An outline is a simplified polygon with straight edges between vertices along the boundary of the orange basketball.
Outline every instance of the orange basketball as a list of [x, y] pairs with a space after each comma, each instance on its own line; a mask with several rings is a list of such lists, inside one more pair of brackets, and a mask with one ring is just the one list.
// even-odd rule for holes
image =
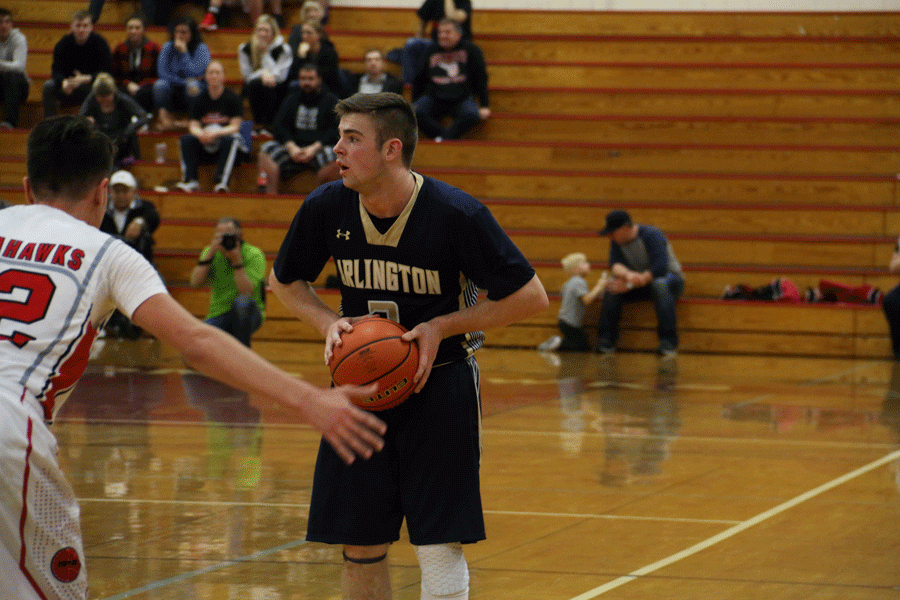
[[334, 383], [338, 385], [366, 385], [377, 382], [379, 391], [372, 397], [354, 400], [357, 406], [372, 411], [384, 410], [399, 405], [407, 398], [414, 388], [413, 377], [417, 369], [419, 356], [417, 343], [402, 340], [401, 336], [409, 330], [396, 322], [374, 315], [353, 323], [353, 331], [341, 333], [341, 346], [335, 346], [329, 365]]

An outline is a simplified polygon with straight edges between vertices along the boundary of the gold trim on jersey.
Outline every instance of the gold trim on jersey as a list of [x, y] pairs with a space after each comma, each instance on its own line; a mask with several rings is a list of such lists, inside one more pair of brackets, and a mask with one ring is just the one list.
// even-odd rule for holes
[[374, 225], [369, 214], [364, 207], [362, 201], [358, 201], [361, 220], [366, 237], [367, 243], [371, 245], [380, 245], [392, 247], [397, 247], [408, 220], [410, 214], [415, 203], [422, 184], [424, 179], [420, 174], [412, 172], [415, 182], [415, 186], [411, 197], [409, 201], [395, 221], [385, 234], [381, 234]]

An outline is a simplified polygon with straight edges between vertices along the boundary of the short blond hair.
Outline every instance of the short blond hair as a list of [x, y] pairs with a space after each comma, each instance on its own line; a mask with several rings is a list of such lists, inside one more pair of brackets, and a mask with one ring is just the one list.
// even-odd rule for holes
[[566, 273], [572, 274], [578, 265], [582, 262], [587, 260], [586, 254], [579, 252], [575, 253], [571, 253], [562, 258], [561, 261], [562, 266]]

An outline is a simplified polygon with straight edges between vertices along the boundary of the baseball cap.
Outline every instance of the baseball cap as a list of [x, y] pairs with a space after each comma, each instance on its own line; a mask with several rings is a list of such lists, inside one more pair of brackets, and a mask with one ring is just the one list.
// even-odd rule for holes
[[133, 189], [137, 188], [137, 183], [135, 177], [130, 172], [123, 170], [119, 170], [112, 175], [109, 181], [109, 185], [110, 187], [117, 184], [121, 184]]
[[610, 212], [606, 215], [605, 228], [597, 232], [599, 236], [603, 236], [608, 235], [624, 225], [632, 223], [630, 215], [625, 210], [615, 210]]

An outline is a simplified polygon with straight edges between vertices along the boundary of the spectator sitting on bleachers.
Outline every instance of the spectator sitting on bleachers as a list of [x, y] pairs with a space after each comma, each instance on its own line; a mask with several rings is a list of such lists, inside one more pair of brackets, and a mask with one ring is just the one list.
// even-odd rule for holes
[[657, 353], [663, 356], [672, 356], [677, 352], [678, 342], [676, 302], [683, 292], [685, 283], [680, 264], [664, 233], [656, 227], [632, 222], [630, 215], [625, 210], [614, 210], [607, 214], [604, 227], [597, 235], [610, 237], [609, 268], [611, 279], [607, 284], [601, 307], [597, 343], [594, 350], [606, 354], [614, 353], [618, 338], [623, 301], [628, 300], [646, 299], [653, 301], [658, 321], [657, 330], [659, 341]]
[[425, 0], [421, 7], [417, 10], [419, 25], [415, 36], [408, 38], [403, 48], [397, 48], [390, 51], [387, 56], [388, 60], [401, 64], [402, 68], [401, 79], [404, 84], [411, 84], [416, 75], [422, 57], [431, 40], [436, 42], [438, 38], [438, 27], [441, 20], [446, 18], [459, 23], [462, 29], [462, 38], [468, 40], [472, 38], [471, 23], [471, 17], [472, 9], [471, 0]]
[[71, 31], [60, 39], [54, 47], [52, 67], [52, 77], [45, 82], [42, 92], [43, 105], [45, 117], [57, 114], [57, 100], [64, 106], [80, 106], [88, 95], [96, 75], [102, 72], [109, 72], [111, 68], [111, 52], [107, 41], [99, 34], [93, 31], [93, 25], [89, 11], [83, 10], [75, 13], [71, 22]]
[[327, 24], [329, 19], [329, 5], [327, 0], [305, 0], [301, 6], [300, 17], [300, 22], [313, 21], [317, 22], [323, 25]]
[[308, 21], [295, 27], [288, 40], [288, 44], [294, 52], [294, 61], [288, 76], [288, 81], [292, 82], [297, 80], [300, 66], [306, 63], [313, 63], [317, 65], [324, 85], [328, 90], [340, 99], [345, 95], [346, 87], [343, 81], [339, 66], [339, 57], [336, 49], [320, 22]]
[[324, 88], [316, 64], [308, 63], [299, 68], [299, 88], [288, 96], [282, 104], [274, 122], [274, 140], [264, 144], [257, 155], [260, 174], [259, 184], [261, 193], [275, 194], [278, 190], [279, 179], [306, 170], [316, 170], [318, 184], [339, 179], [340, 175], [333, 148], [338, 140], [338, 120], [334, 110], [338, 100], [336, 96]]
[[150, 122], [150, 115], [130, 96], [116, 88], [113, 77], [107, 73], [99, 73], [96, 78], [91, 92], [79, 110], [79, 114], [88, 117], [95, 125], [116, 143], [116, 149], [114, 164], [116, 168], [133, 163], [135, 159], [140, 159], [140, 151], [136, 132]]
[[214, 183], [214, 191], [228, 193], [229, 182], [234, 170], [250, 150], [252, 125], [248, 120], [244, 126], [242, 101], [237, 93], [225, 86], [225, 71], [221, 62], [214, 60], [209, 63], [205, 74], [207, 86], [192, 105], [188, 131], [180, 140], [181, 161], [183, 176], [177, 187], [186, 192], [199, 191], [198, 169], [200, 162], [215, 162], [217, 166]]
[[384, 57], [379, 49], [370, 49], [365, 54], [365, 72], [355, 76], [351, 91], [355, 93], [369, 93], [390, 92], [402, 95], [403, 86], [399, 79], [384, 70]]
[[[109, 181], [109, 201], [101, 224], [100, 230], [122, 240], [141, 254], [152, 264], [154, 242], [153, 235], [160, 223], [160, 216], [155, 206], [150, 202], [141, 198], [137, 193], [137, 181], [129, 171], [119, 170], [112, 174]], [[105, 326], [107, 333], [114, 337], [136, 339], [142, 331], [117, 309], [110, 317]]]
[[[438, 43], [431, 43], [426, 51], [413, 84], [413, 96], [419, 128], [426, 137], [438, 140], [445, 139], [458, 139], [470, 130], [481, 120], [485, 120], [490, 116], [487, 69], [481, 49], [472, 40], [463, 40], [461, 26], [455, 21], [443, 19], [438, 26]], [[448, 116], [452, 118], [450, 128], [442, 127], [441, 120]]]
[[238, 49], [238, 59], [244, 82], [241, 95], [248, 99], [255, 124], [258, 128], [270, 129], [276, 113], [288, 90], [287, 76], [293, 61], [292, 51], [279, 33], [277, 21], [270, 15], [262, 15], [257, 19], [251, 40], [241, 44]]
[[169, 26], [170, 40], [164, 44], [160, 53], [157, 66], [158, 77], [153, 87], [154, 105], [158, 111], [157, 129], [164, 131], [186, 126], [186, 121], [177, 121], [172, 117], [175, 110], [190, 110], [191, 105], [205, 88], [204, 74], [211, 59], [209, 48], [202, 40], [195, 20], [187, 15], [174, 20]]
[[154, 233], [160, 224], [160, 216], [154, 204], [138, 196], [137, 182], [133, 174], [125, 170], [118, 170], [109, 179], [109, 202], [100, 227], [101, 230], [123, 240], [144, 256], [149, 262], [153, 262]]
[[27, 40], [25, 36], [18, 28], [14, 28], [11, 12], [5, 8], [0, 8], [0, 99], [4, 104], [3, 118], [0, 122], [0, 128], [5, 129], [17, 127], [21, 105], [27, 100], [30, 84], [26, 74], [27, 52]]
[[126, 20], [126, 39], [115, 47], [112, 54], [112, 68], [111, 73], [120, 89], [134, 98], [141, 107], [149, 113], [154, 112], [153, 85], [157, 78], [157, 67], [161, 46], [145, 36], [145, 18], [139, 13], [135, 13]]

